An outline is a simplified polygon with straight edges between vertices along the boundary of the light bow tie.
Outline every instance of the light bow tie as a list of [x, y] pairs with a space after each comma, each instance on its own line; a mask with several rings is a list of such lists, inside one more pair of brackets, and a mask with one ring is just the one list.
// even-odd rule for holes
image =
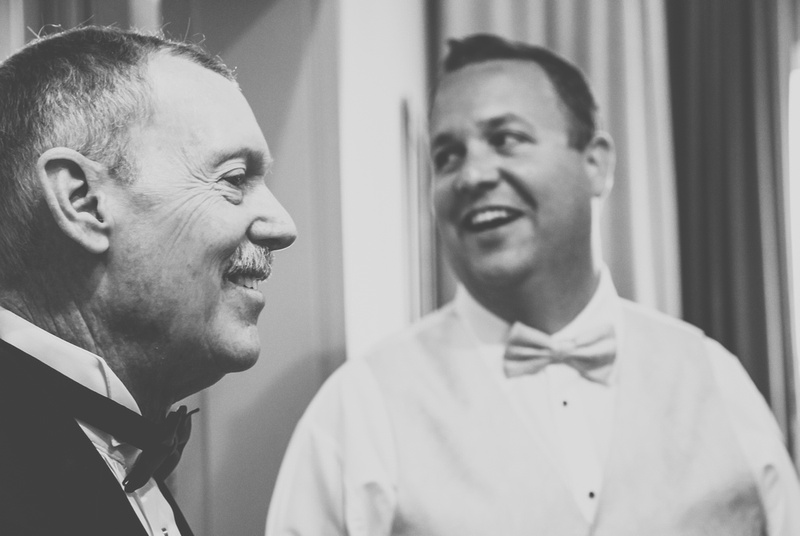
[[573, 339], [559, 340], [520, 323], [515, 323], [510, 330], [504, 360], [505, 375], [510, 378], [537, 373], [550, 364], [566, 364], [577, 370], [583, 377], [596, 382], [607, 384], [616, 354], [616, 343], [613, 325], [604, 325]]

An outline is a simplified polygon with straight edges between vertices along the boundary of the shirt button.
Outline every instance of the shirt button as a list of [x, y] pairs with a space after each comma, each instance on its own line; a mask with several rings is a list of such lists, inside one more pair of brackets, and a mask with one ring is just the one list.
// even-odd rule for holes
[[562, 404], [565, 408], [568, 404], [568, 403], [565, 399], [563, 402], [562, 400]]
[[589, 494], [589, 498], [593, 499], [595, 497], [595, 493], [592, 491], [590, 491]]

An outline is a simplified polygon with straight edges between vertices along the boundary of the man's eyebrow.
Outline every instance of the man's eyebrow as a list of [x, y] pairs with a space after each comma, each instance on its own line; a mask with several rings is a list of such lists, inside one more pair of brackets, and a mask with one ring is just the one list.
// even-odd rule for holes
[[269, 172], [275, 160], [268, 154], [260, 150], [249, 148], [242, 148], [237, 150], [216, 152], [210, 157], [211, 166], [215, 168], [230, 160], [239, 159], [244, 159], [248, 169], [248, 173], [257, 174], [265, 174]]
[[[481, 131], [490, 131], [506, 124], [511, 123], [521, 123], [531, 128], [535, 128], [526, 119], [512, 112], [503, 114], [476, 122]], [[447, 144], [458, 141], [459, 137], [452, 132], [446, 131], [435, 136], [431, 143], [431, 149], [436, 149]]]
[[449, 132], [444, 132], [436, 135], [433, 139], [431, 143], [431, 149], [436, 149], [440, 147], [457, 141], [458, 137]]
[[510, 112], [501, 115], [477, 122], [482, 130], [493, 129], [508, 123], [519, 122], [523, 123], [529, 126], [532, 126], [529, 122], [519, 115]]

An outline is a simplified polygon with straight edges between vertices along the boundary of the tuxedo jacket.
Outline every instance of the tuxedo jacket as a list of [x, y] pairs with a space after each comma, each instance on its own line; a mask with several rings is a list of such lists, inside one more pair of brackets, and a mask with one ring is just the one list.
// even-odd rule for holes
[[[146, 531], [116, 478], [71, 413], [67, 404], [63, 404], [43, 380], [42, 368], [47, 366], [0, 339], [0, 533], [10, 536], [44, 536], [69, 535], [94, 536], [147, 536]], [[182, 536], [191, 536], [191, 531], [166, 487], [160, 482], [160, 488], [171, 505]]]

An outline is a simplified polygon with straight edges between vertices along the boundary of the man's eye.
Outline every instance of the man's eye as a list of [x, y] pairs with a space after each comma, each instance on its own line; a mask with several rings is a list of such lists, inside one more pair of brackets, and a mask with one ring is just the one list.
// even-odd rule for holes
[[227, 182], [231, 185], [238, 188], [244, 183], [246, 179], [246, 175], [243, 173], [235, 173], [237, 174], [225, 175], [219, 180]]
[[446, 171], [453, 168], [462, 157], [464, 151], [457, 148], [445, 148], [435, 153], [433, 159], [435, 170], [439, 172]]
[[510, 131], [498, 131], [490, 136], [489, 143], [494, 147], [501, 149], [510, 149], [522, 143], [531, 141], [530, 137], [521, 133]]

